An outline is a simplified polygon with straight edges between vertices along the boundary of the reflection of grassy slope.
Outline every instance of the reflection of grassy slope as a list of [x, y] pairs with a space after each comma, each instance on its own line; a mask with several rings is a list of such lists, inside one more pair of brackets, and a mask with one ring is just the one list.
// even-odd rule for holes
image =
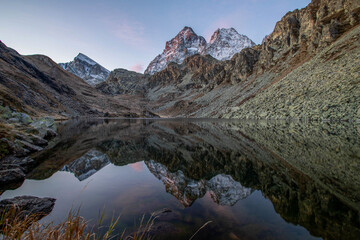
[[[197, 140], [188, 145], [184, 143], [191, 137], [191, 135], [179, 136], [171, 143], [170, 136], [162, 142], [161, 146], [165, 144], [170, 145], [177, 141], [178, 147], [175, 152], [166, 148], [156, 147], [149, 148], [149, 157], [165, 165], [172, 173], [180, 169], [187, 177], [198, 180], [211, 177], [220, 173], [229, 174], [243, 185], [255, 189], [260, 189], [273, 203], [275, 208], [287, 221], [304, 226], [314, 235], [336, 240], [341, 237], [345, 239], [352, 239], [360, 234], [358, 217], [360, 212], [357, 195], [359, 191], [357, 170], [359, 166], [358, 159], [353, 153], [359, 144], [358, 135], [352, 125], [330, 125], [316, 126], [296, 124], [265, 124], [242, 122], [238, 124], [225, 123], [215, 124], [202, 124], [204, 129], [193, 134]], [[233, 147], [226, 148], [226, 143]]]
[[[272, 202], [276, 210], [287, 221], [304, 226], [314, 235], [332, 239], [344, 234], [349, 237], [359, 235], [359, 188], [358, 161], [359, 132], [353, 125], [332, 124], [312, 125], [261, 122], [256, 123], [244, 122], [208, 122], [154, 121], [148, 124], [144, 121], [119, 121], [84, 123], [70, 123], [63, 128], [62, 143], [67, 143], [66, 149], [59, 143], [56, 148], [48, 150], [48, 155], [42, 155], [43, 159], [48, 158], [44, 163], [34, 170], [31, 177], [42, 177], [49, 176], [70, 161], [78, 158], [94, 147], [107, 155], [113, 164], [122, 165], [143, 160], [152, 159], [163, 164], [172, 172], [181, 170], [186, 177], [196, 180], [207, 179], [221, 173], [230, 175], [244, 186], [261, 190]], [[42, 172], [41, 176], [35, 174]]]

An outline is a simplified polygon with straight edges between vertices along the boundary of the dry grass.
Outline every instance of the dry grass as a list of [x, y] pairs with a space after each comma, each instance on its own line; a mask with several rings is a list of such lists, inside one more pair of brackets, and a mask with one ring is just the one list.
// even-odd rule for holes
[[[106, 232], [102, 236], [95, 231], [94, 228], [89, 228], [88, 223], [83, 217], [79, 216], [79, 211], [70, 211], [66, 220], [59, 224], [55, 224], [51, 223], [47, 224], [37, 222], [44, 216], [40, 214], [28, 214], [19, 211], [14, 207], [2, 213], [0, 219], [0, 239], [5, 240], [15, 239], [34, 240], [40, 239], [45, 240], [97, 240], [124, 239], [125, 230], [122, 231], [122, 234], [113, 234], [118, 223], [120, 217], [115, 218], [113, 217], [109, 226], [103, 226], [102, 221], [104, 213], [101, 214], [97, 228], [98, 230], [105, 228]], [[145, 216], [143, 216], [138, 227], [136, 227], [134, 233], [126, 238], [127, 239], [141, 240], [150, 239], [149, 233], [155, 219], [152, 215], [145, 224]]]
[[[88, 222], [83, 217], [79, 216], [79, 210], [76, 211], [70, 210], [67, 219], [58, 224], [49, 223], [47, 224], [38, 222], [45, 214], [33, 214], [20, 211], [16, 206], [2, 212], [0, 216], [0, 240], [11, 240], [15, 239], [30, 240], [102, 240], [120, 239], [131, 240], [147, 240], [152, 239], [153, 235], [157, 233], [151, 232], [155, 221], [157, 217], [153, 214], [146, 220], [145, 215], [143, 215], [139, 222], [139, 227], [135, 222], [133, 233], [128, 235], [124, 238], [124, 236], [126, 229], [123, 230], [121, 234], [113, 234], [118, 231], [117, 227], [120, 217], [115, 218], [114, 215], [109, 226], [101, 225], [104, 217], [104, 210], [99, 212], [98, 224], [94, 227], [90, 228]], [[189, 240], [193, 239], [198, 234], [197, 233], [213, 221], [208, 221], [194, 233]], [[106, 232], [103, 234], [98, 233], [104, 228]]]

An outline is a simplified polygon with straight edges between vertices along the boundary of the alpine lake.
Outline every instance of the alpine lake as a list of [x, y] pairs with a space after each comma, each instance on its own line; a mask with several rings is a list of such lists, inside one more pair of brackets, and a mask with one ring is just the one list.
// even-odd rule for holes
[[65, 220], [70, 210], [75, 210], [91, 224], [97, 225], [99, 215], [103, 215], [102, 225], [108, 225], [120, 216], [114, 234], [130, 235], [142, 220], [146, 223], [153, 213], [153, 225], [151, 229], [154, 239], [189, 239], [196, 233], [193, 239], [360, 239], [360, 125], [355, 123], [294, 122], [222, 120], [200, 119], [79, 119], [58, 123], [58, 136], [44, 151], [32, 156], [38, 164], [26, 177], [25, 181], [19, 188], [2, 192], [0, 200], [25, 195], [56, 198], [54, 210], [40, 221], [58, 223]]

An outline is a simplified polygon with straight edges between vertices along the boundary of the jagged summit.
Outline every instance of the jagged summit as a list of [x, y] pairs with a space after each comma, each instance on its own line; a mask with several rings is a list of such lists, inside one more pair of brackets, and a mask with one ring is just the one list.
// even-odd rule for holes
[[239, 52], [244, 48], [256, 45], [247, 36], [239, 34], [234, 28], [224, 29], [226, 28], [217, 29], [211, 38], [211, 39], [208, 45], [206, 41], [202, 36], [198, 36], [191, 27], [185, 26], [174, 38], [167, 42], [163, 53], [159, 55], [150, 63], [145, 72], [145, 73], [152, 74], [162, 70], [171, 62], [175, 62], [179, 64], [187, 57], [197, 54], [203, 55], [208, 54], [219, 60], [229, 60], [235, 53]]
[[206, 40], [202, 36], [198, 36], [191, 27], [185, 26], [174, 38], [166, 42], [165, 48], [162, 54], [158, 55], [149, 65], [145, 71], [145, 73], [150, 74], [163, 70], [169, 62], [175, 62], [180, 64], [186, 57], [191, 56], [198, 53], [204, 53], [206, 46]]
[[75, 59], [86, 62], [91, 65], [93, 65], [97, 64], [96, 62], [84, 54], [83, 53], [79, 53], [75, 58]]
[[104, 81], [105, 81], [108, 76], [110, 72], [110, 71], [103, 67], [99, 64], [84, 54], [83, 53], [79, 53], [74, 59], [73, 61], [65, 63], [59, 63], [60, 66], [67, 71], [72, 73], [86, 81], [87, 83], [91, 85], [95, 85]]
[[234, 54], [241, 51], [242, 49], [254, 46], [256, 44], [246, 36], [238, 33], [234, 28], [219, 28], [214, 32], [208, 45], [206, 49], [206, 54], [209, 54], [215, 58], [219, 60], [227, 60], [231, 59]]

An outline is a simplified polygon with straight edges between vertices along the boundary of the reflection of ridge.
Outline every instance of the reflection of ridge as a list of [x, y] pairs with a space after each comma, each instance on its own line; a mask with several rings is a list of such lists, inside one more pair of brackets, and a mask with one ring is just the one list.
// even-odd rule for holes
[[[59, 135], [59, 142], [52, 148], [43, 151], [34, 159], [41, 164], [26, 177], [34, 179], [45, 179], [74, 159], [78, 159], [91, 149], [97, 149], [105, 154], [114, 165], [121, 166], [142, 160], [152, 159], [166, 167], [168, 172], [181, 174], [187, 177], [188, 187], [178, 198], [193, 194], [194, 199], [186, 204], [190, 205], [202, 192], [201, 184], [206, 185], [201, 179], [209, 179], [215, 176], [225, 174], [244, 186], [261, 191], [263, 195], [271, 201], [276, 211], [288, 222], [306, 227], [313, 236], [320, 236], [326, 239], [357, 239], [360, 234], [360, 197], [359, 152], [360, 141], [358, 127], [351, 124], [304, 124], [293, 122], [207, 121], [201, 120], [182, 121], [176, 120], [93, 120], [89, 122], [71, 121], [63, 127]], [[217, 202], [223, 202], [221, 197], [215, 198], [216, 191], [210, 193]], [[198, 184], [196, 192], [192, 187]]]
[[108, 157], [104, 154], [96, 150], [90, 150], [85, 154], [81, 157], [68, 164], [63, 167], [62, 171], [67, 171], [72, 173], [81, 181], [88, 178], [89, 177], [110, 163]]
[[151, 173], [164, 183], [167, 192], [168, 192], [174, 196], [181, 202], [183, 206], [188, 207], [197, 199], [203, 197], [208, 190], [213, 200], [220, 205], [224, 205], [233, 206], [237, 202], [249, 196], [253, 191], [249, 188], [245, 188], [238, 182], [234, 181], [232, 177], [228, 175], [222, 174], [217, 175], [208, 181], [204, 180], [195, 181], [195, 180], [185, 177], [181, 169], [174, 173], [169, 172], [165, 166], [152, 160], [145, 162]]

